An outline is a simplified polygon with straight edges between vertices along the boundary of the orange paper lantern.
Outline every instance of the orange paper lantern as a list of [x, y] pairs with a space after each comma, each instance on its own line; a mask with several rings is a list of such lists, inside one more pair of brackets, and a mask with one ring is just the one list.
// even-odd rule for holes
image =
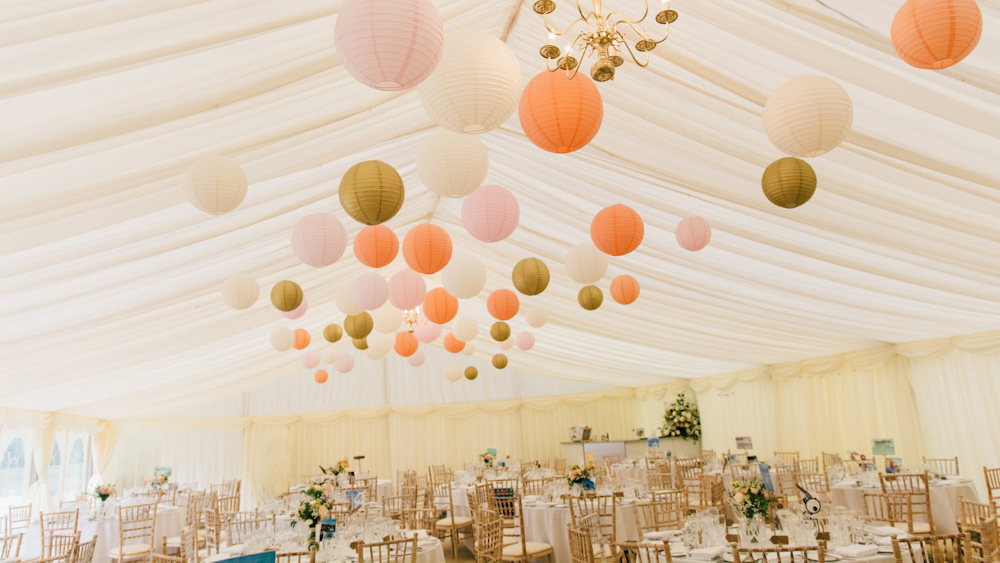
[[321, 384], [325, 383], [328, 379], [328, 373], [324, 370], [317, 370], [314, 375], [314, 379], [317, 383]]
[[414, 354], [417, 350], [418, 346], [418, 342], [415, 336], [409, 332], [402, 332], [397, 334], [394, 349], [396, 353], [403, 357], [408, 357]]
[[983, 23], [981, 12], [975, 0], [907, 0], [895, 15], [891, 28], [891, 36], [894, 48], [902, 60], [914, 67], [924, 69], [943, 69], [958, 63], [972, 52], [981, 38]]
[[311, 341], [311, 337], [308, 331], [300, 328], [295, 330], [293, 334], [294, 334], [295, 340], [293, 346], [296, 350], [301, 350], [307, 347]]
[[403, 247], [403, 253], [405, 261], [414, 271], [424, 274], [433, 274], [444, 268], [448, 263], [452, 254], [452, 242], [450, 237], [444, 229], [435, 225], [427, 224], [421, 224], [411, 229], [404, 238]]
[[489, 313], [495, 318], [501, 321], [506, 321], [516, 315], [519, 309], [519, 300], [517, 296], [513, 291], [506, 289], [501, 289], [493, 292], [489, 296], [487, 304]]
[[535, 145], [549, 152], [564, 153], [575, 151], [585, 146], [594, 138], [601, 126], [603, 115], [603, 103], [598, 89], [592, 80], [582, 72], [570, 78], [567, 72], [555, 72], [543, 71], [531, 80], [523, 92], [519, 104], [519, 119], [525, 133]]
[[640, 292], [640, 288], [639, 284], [635, 278], [629, 275], [620, 275], [613, 279], [610, 289], [612, 297], [616, 302], [624, 305], [628, 305], [636, 301]]
[[644, 225], [640, 216], [633, 209], [621, 204], [616, 204], [601, 210], [594, 218], [591, 225], [591, 235], [593, 243], [604, 253], [614, 256], [621, 256], [631, 252], [637, 248], [643, 239], [644, 231]]
[[466, 343], [459, 340], [455, 337], [453, 333], [449, 332], [444, 339], [444, 343], [446, 350], [452, 353], [458, 353], [462, 351], [465, 347]]
[[442, 288], [436, 288], [427, 293], [423, 303], [423, 312], [425, 317], [431, 322], [439, 325], [447, 323], [455, 317], [458, 311], [458, 299], [450, 295]]
[[361, 263], [372, 268], [380, 268], [392, 262], [398, 253], [399, 244], [397, 236], [391, 229], [382, 225], [374, 225], [362, 228], [356, 236], [353, 243], [354, 254]]

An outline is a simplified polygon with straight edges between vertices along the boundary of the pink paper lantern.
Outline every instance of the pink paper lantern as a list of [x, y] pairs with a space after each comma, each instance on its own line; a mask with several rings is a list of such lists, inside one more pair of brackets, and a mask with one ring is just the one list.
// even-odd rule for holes
[[307, 351], [303, 353], [301, 358], [301, 362], [303, 366], [310, 369], [314, 368], [318, 366], [320, 362], [320, 356], [318, 352], [314, 351]]
[[388, 297], [388, 284], [382, 276], [374, 272], [367, 272], [356, 278], [352, 285], [351, 294], [353, 300], [357, 306], [369, 311], [377, 309], [385, 303]]
[[425, 361], [425, 355], [423, 350], [419, 349], [414, 353], [406, 359], [410, 365], [414, 367], [420, 367]]
[[403, 270], [392, 276], [388, 283], [388, 299], [392, 306], [403, 311], [414, 309], [422, 303], [427, 293], [426, 285], [422, 277], [412, 270]]
[[534, 346], [535, 340], [532, 334], [527, 331], [523, 331], [518, 334], [515, 338], [515, 344], [518, 349], [525, 351], [530, 350]]
[[707, 221], [700, 217], [689, 217], [682, 220], [678, 225], [675, 232], [675, 236], [679, 245], [686, 250], [691, 251], [698, 251], [706, 247], [710, 242], [712, 233], [711, 228]]
[[341, 353], [338, 357], [334, 365], [336, 370], [341, 373], [346, 373], [352, 370], [354, 366], [354, 357], [347, 353]]
[[497, 242], [506, 238], [514, 231], [517, 226], [519, 218], [519, 207], [515, 196], [507, 189], [497, 185], [483, 185], [464, 199], [462, 207], [462, 222], [468, 232], [475, 238], [481, 241], [489, 243]]
[[353, 77], [367, 86], [384, 91], [397, 91], [415, 87], [428, 77], [440, 61], [444, 42], [443, 26], [439, 13], [431, 0], [347, 0], [338, 13], [334, 31], [335, 48], [342, 64]]
[[281, 313], [283, 316], [289, 319], [297, 319], [303, 316], [306, 312], [308, 307], [308, 303], [305, 297], [303, 297], [302, 301], [298, 307], [292, 311], [282, 312]]
[[337, 261], [345, 252], [347, 241], [347, 233], [342, 223], [333, 216], [327, 213], [318, 213], [308, 215], [299, 221], [293, 229], [291, 242], [294, 253], [304, 263], [313, 267], [321, 267], [330, 265]]
[[414, 324], [414, 334], [419, 341], [424, 343], [428, 343], [432, 342], [438, 338], [442, 331], [441, 325], [433, 323], [427, 322], [426, 319], [421, 319], [425, 321], [423, 324]]

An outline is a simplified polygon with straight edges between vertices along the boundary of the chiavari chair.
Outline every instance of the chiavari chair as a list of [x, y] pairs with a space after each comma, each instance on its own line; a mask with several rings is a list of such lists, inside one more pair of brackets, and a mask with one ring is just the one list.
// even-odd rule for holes
[[375, 543], [358, 542], [355, 546], [358, 563], [372, 562], [385, 563], [415, 563], [417, 554], [417, 537], [408, 539], [383, 541]]
[[222, 516], [239, 512], [240, 510], [240, 497], [237, 495], [230, 495], [232, 496], [220, 497], [218, 498], [217, 507], [218, 512]]
[[428, 508], [424, 508], [404, 509], [401, 523], [403, 528], [409, 530], [417, 530], [422, 529], [426, 531], [429, 535], [440, 538], [436, 526], [439, 514], [435, 508]]
[[11, 558], [18, 559], [23, 536], [23, 533], [9, 534], [9, 533], [0, 539], [0, 560]]
[[[675, 488], [683, 488], [687, 490], [689, 497], [689, 504], [695, 506], [699, 506], [701, 501], [701, 490], [702, 482], [701, 477], [704, 473], [701, 460], [680, 460], [676, 462], [676, 468], [679, 475], [679, 482]], [[692, 461], [697, 461], [697, 463], [689, 463]]]
[[[476, 538], [474, 545], [477, 563], [500, 563], [503, 558], [503, 549], [507, 544], [508, 537], [503, 536], [503, 521], [496, 512], [486, 509], [481, 509], [478, 515]], [[510, 543], [516, 542], [517, 538], [509, 538]]]
[[[32, 563], [73, 563], [77, 546], [79, 542], [79, 533], [72, 536], [65, 536], [60, 541], [59, 551], [55, 555], [33, 561]], [[64, 543], [69, 544], [65, 546], [61, 545]]]
[[815, 546], [781, 546], [762, 548], [743, 548], [736, 544], [731, 544], [734, 561], [738, 563], [750, 563], [757, 560], [786, 563], [816, 561], [820, 563], [825, 563], [826, 541], [818, 540]]
[[275, 563], [315, 563], [316, 552], [313, 548], [308, 551], [277, 553]]
[[202, 556], [207, 557], [207, 550], [199, 550], [197, 531], [194, 526], [189, 525], [183, 528], [180, 535], [176, 537], [179, 542], [175, 545], [171, 545], [167, 542], [172, 538], [164, 537], [163, 539], [161, 553], [168, 555], [175, 550], [179, 553], [180, 557], [185, 560], [185, 563], [198, 563]]
[[86, 542], [78, 543], [75, 548], [72, 561], [75, 563], [92, 563], [96, 547], [97, 537], [95, 536]]
[[438, 520], [435, 525], [435, 529], [444, 537], [450, 537], [453, 550], [453, 558], [457, 561], [457, 549], [459, 537], [463, 529], [468, 529], [468, 533], [472, 532], [472, 521], [470, 517], [457, 516], [455, 514], [451, 484], [450, 481], [433, 485], [435, 507], [446, 510], [446, 516]]
[[512, 517], [518, 528], [518, 542], [502, 547], [502, 561], [513, 561], [526, 563], [531, 559], [547, 557], [549, 562], [553, 562], [553, 547], [548, 543], [528, 541], [527, 539], [520, 495], [516, 494], [507, 501], [513, 512]]
[[988, 498], [988, 502], [1000, 505], [1000, 478], [1000, 468], [991, 469], [984, 467], [984, 472]]
[[795, 485], [795, 470], [793, 465], [777, 465], [773, 470], [775, 490], [776, 494], [781, 497], [782, 505], [786, 507], [790, 506], [791, 498], [794, 497], [798, 500], [799, 492]]
[[27, 533], [30, 522], [32, 510], [32, 504], [21, 506], [12, 506], [8, 508], [7, 529], [7, 534], [22, 533]]
[[828, 468], [837, 465], [841, 464], [841, 458], [839, 454], [835, 453], [830, 453], [822, 452], [823, 466], [824, 471]]
[[53, 535], [48, 538], [48, 541], [43, 544], [44, 552], [42, 559], [61, 557], [67, 554], [71, 555], [79, 543], [80, 537], [80, 532], [75, 532], [70, 535]]
[[724, 494], [723, 475], [703, 474], [698, 477], [700, 481], [698, 505], [699, 509], [704, 509], [714, 507], [723, 511]]
[[216, 508], [212, 507], [205, 507], [203, 512], [205, 527], [205, 542], [207, 553], [211, 557], [213, 549], [217, 555], [223, 542], [222, 537], [224, 526], [223, 519]]
[[272, 515], [271, 517], [246, 518], [235, 518], [228, 521], [226, 538], [227, 544], [234, 545], [243, 544], [258, 531], [263, 530], [275, 530], [276, 517]]
[[378, 498], [377, 493], [378, 489], [377, 484], [377, 477], [372, 477], [368, 478], [356, 478], [354, 481], [354, 486], [366, 489], [365, 500], [371, 502], [378, 502]]
[[151, 555], [150, 563], [188, 563], [181, 557], [175, 556], [171, 556], [164, 554], [159, 553], [154, 551]]
[[576, 528], [570, 525], [568, 531], [571, 559], [572, 563], [595, 563], [595, 557], [593, 547], [593, 540], [589, 530]]
[[959, 475], [959, 461], [957, 456], [953, 458], [922, 458], [924, 464], [929, 465], [937, 469], [938, 473], [942, 475]]
[[647, 471], [647, 487], [651, 490], [669, 490], [674, 489], [674, 479], [672, 473], [665, 473], [651, 469]]
[[[601, 539], [597, 536], [603, 537], [603, 544], [610, 548], [617, 538], [617, 518], [616, 499], [623, 496], [621, 492], [610, 495], [597, 495], [581, 497], [570, 496], [568, 502], [571, 515], [571, 524], [578, 529], [584, 526], [580, 518], [592, 515], [596, 516], [596, 524], [592, 536], [596, 539]], [[611, 557], [613, 553], [606, 553], [606, 557]]]
[[811, 459], [800, 459], [794, 464], [796, 473], [819, 473], [819, 465], [818, 458], [813, 458]]
[[828, 499], [830, 490], [829, 483], [829, 479], [827, 473], [796, 473], [795, 474], [795, 483], [800, 486], [814, 496], [824, 499]]
[[707, 449], [701, 449], [698, 456], [702, 461], [707, 462], [712, 461], [716, 456], [715, 450]]
[[752, 478], [758, 473], [753, 470], [757, 468], [748, 464], [731, 464], [727, 467], [727, 471], [732, 475], [733, 480], [743, 480]]
[[966, 560], [965, 553], [963, 549], [964, 539], [963, 534], [926, 536], [911, 538], [901, 540], [898, 536], [890, 538], [895, 563], [942, 563], [949, 562], [962, 563]]
[[992, 516], [997, 516], [997, 507], [992, 503], [982, 503], [965, 500], [961, 495], [957, 495], [957, 500], [959, 509], [958, 520], [959, 528], [960, 532], [971, 531], [978, 536], [980, 523], [984, 522]]
[[[686, 491], [682, 489], [677, 490], [659, 491], [652, 492], [652, 498], [648, 506], [652, 507], [652, 527], [647, 523], [645, 531], [640, 531], [640, 535], [654, 531], [670, 530], [683, 528], [689, 505]], [[636, 505], [637, 508], [645, 505]]]
[[995, 563], [1000, 560], [1000, 537], [998, 537], [997, 516], [994, 514], [985, 520], [977, 524], [980, 534], [975, 538], [972, 530], [967, 530], [964, 534], [965, 553], [970, 563]]
[[619, 455], [606, 455], [602, 458], [609, 463], [619, 463], [621, 460], [621, 456]]
[[543, 494], [547, 486], [554, 482], [556, 478], [539, 478], [541, 479], [527, 480], [522, 481], [522, 491], [525, 496], [532, 495], [538, 496]]
[[780, 452], [774, 451], [774, 457], [776, 458], [783, 464], [789, 465], [793, 465], [799, 461], [799, 451], [789, 452]]
[[862, 492], [863, 506], [865, 517], [871, 524], [884, 524], [895, 527], [900, 523], [908, 528], [909, 523], [913, 521], [910, 495], [894, 493], [874, 493]]
[[913, 518], [921, 517], [921, 521], [913, 521], [911, 527], [907, 531], [912, 534], [928, 534], [933, 536], [935, 532], [929, 489], [929, 481], [926, 473], [918, 474], [893, 474], [889, 475], [879, 474], [882, 489], [883, 493], [901, 493], [909, 495]]
[[632, 563], [672, 563], [672, 558], [668, 541], [643, 542], [629, 541], [615, 543], [622, 554], [623, 560]]
[[156, 489], [150, 488], [151, 489], [138, 490], [133, 492], [133, 497], [137, 499], [144, 504], [159, 502], [162, 492]]
[[53, 552], [52, 547], [53, 538], [57, 536], [73, 536], [77, 534], [78, 529], [79, 509], [71, 511], [48, 513], [40, 512], [39, 516], [39, 520], [41, 536], [41, 557], [46, 558], [59, 555], [63, 552]]
[[382, 508], [382, 514], [387, 517], [397, 520], [401, 519], [402, 515], [402, 511], [406, 508], [415, 508], [415, 494], [413, 495], [402, 495], [390, 497], [383, 497], [381, 502]]
[[143, 560], [147, 559], [153, 550], [153, 539], [155, 535], [155, 522], [157, 510], [157, 504], [147, 504], [119, 507], [119, 545], [109, 551], [109, 557], [113, 560], [122, 563], [126, 561]]
[[553, 468], [557, 475], [562, 476], [566, 476], [566, 468], [567, 466], [565, 458], [559, 458], [554, 460]]

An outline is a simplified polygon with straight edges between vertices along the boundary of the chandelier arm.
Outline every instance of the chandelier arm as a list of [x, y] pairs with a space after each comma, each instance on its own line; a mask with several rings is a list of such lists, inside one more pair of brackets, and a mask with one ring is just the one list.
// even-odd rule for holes
[[576, 3], [580, 17], [585, 20], [589, 17], [583, 13], [582, 7], [580, 3], [580, 0], [577, 0]]
[[572, 76], [568, 76], [568, 79], [571, 80], [576, 76], [582, 66], [583, 61], [587, 58], [587, 51], [590, 44], [585, 44], [582, 51], [580, 61], [577, 65], [573, 70]]
[[642, 16], [636, 20], [632, 20], [628, 18], [621, 13], [617, 11], [612, 11], [606, 16], [606, 20], [610, 20], [611, 16], [618, 16], [623, 22], [627, 22], [635, 24], [641, 23], [647, 16], [649, 12], [649, 4], [648, 0], [647, 1], [645, 10]]
[[633, 52], [629, 43], [619, 34], [622, 39], [621, 43], [624, 44], [631, 57], [636, 64], [641, 67], [646, 67], [649, 63], [649, 53], [647, 50], [646, 53], [645, 62], [640, 62]]
[[561, 36], [569, 32], [575, 24], [580, 22], [584, 22], [588, 23], [588, 30], [590, 25], [586, 18], [578, 18], [569, 24], [566, 29], [560, 32], [552, 28], [547, 21], [547, 17], [543, 13], [543, 22], [548, 32], [553, 34], [557, 36]]

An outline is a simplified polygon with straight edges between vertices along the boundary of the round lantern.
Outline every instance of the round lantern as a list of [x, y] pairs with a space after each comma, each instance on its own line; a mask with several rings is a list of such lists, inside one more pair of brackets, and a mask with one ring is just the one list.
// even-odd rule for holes
[[413, 355], [418, 349], [418, 342], [414, 335], [408, 332], [402, 332], [396, 335], [395, 340], [394, 349], [396, 353], [403, 357], [408, 357]]
[[442, 288], [436, 288], [427, 293], [423, 305], [423, 312], [425, 317], [431, 322], [439, 325], [447, 323], [454, 318], [458, 310], [458, 300]]
[[322, 384], [328, 381], [328, 373], [324, 370], [317, 370], [314, 375], [314, 379], [317, 383]]
[[533, 336], [530, 332], [525, 331], [518, 333], [515, 339], [515, 344], [520, 350], [527, 351], [531, 349], [534, 346], [535, 340]]
[[442, 272], [442, 283], [446, 291], [457, 298], [464, 299], [472, 298], [478, 295], [485, 286], [487, 274], [485, 268], [480, 260], [474, 256], [466, 254], [455, 254]]
[[295, 334], [290, 329], [283, 327], [275, 328], [270, 337], [270, 342], [272, 346], [276, 351], [283, 352], [291, 348], [295, 342]]
[[413, 332], [415, 336], [420, 342], [429, 343], [437, 339], [440, 335], [442, 329], [441, 325], [430, 322], [426, 322], [419, 324], [415, 324], [413, 328]]
[[216, 155], [211, 155], [197, 159], [186, 171], [184, 177], [184, 193], [189, 202], [199, 210], [214, 215], [219, 215], [235, 209], [245, 198], [248, 187], [247, 178], [238, 164], [228, 158]]
[[532, 257], [521, 260], [516, 264], [512, 274], [512, 280], [516, 289], [523, 294], [530, 296], [534, 296], [543, 292], [546, 288], [550, 279], [549, 271], [544, 262], [537, 258]]
[[500, 186], [494, 185], [486, 185], [481, 187], [467, 197], [463, 201], [461, 214], [464, 227], [475, 239], [489, 243], [497, 242], [506, 238], [514, 231], [517, 226], [519, 218], [519, 207], [516, 199], [510, 191]]
[[449, 352], [456, 354], [462, 351], [465, 346], [465, 342], [460, 340], [455, 336], [453, 332], [449, 332], [444, 339], [444, 343], [445, 349]]
[[502, 350], [507, 350], [511, 349], [514, 345], [514, 338], [509, 338], [506, 340], [498, 343], [498, 347]]
[[340, 259], [346, 248], [347, 234], [343, 224], [332, 215], [327, 213], [318, 213], [305, 216], [293, 228], [291, 241], [293, 250], [296, 255], [303, 263], [316, 268], [330, 265]]
[[365, 310], [369, 311], [377, 309], [387, 302], [388, 294], [388, 285], [386, 280], [380, 274], [373, 272], [366, 272], [357, 277], [352, 285], [351, 295], [354, 303]]
[[313, 351], [306, 351], [301, 358], [301, 363], [305, 368], [312, 369], [318, 366], [320, 361], [320, 356], [317, 352]]
[[454, 321], [452, 327], [452, 332], [458, 340], [465, 342], [469, 342], [477, 337], [479, 328], [474, 318], [466, 316], [458, 316]]
[[535, 328], [540, 328], [546, 324], [548, 315], [546, 310], [540, 306], [532, 306], [527, 309], [526, 317], [529, 325]]
[[374, 330], [384, 334], [393, 333], [399, 328], [403, 321], [403, 312], [391, 305], [387, 303], [381, 307], [372, 312], [373, 326]]
[[410, 270], [404, 270], [397, 273], [391, 277], [388, 283], [388, 301], [396, 308], [402, 311], [415, 309], [424, 301], [427, 292], [426, 288], [426, 284], [421, 276]]
[[636, 301], [640, 292], [640, 288], [639, 284], [635, 278], [629, 275], [618, 275], [612, 282], [610, 289], [612, 297], [616, 302], [624, 305], [628, 305]]
[[791, 157], [786, 157], [773, 162], [766, 168], [762, 178], [762, 190], [769, 201], [778, 206], [786, 208], [795, 208], [808, 202], [815, 192], [817, 185], [817, 177], [812, 167], [805, 161]]
[[448, 34], [445, 39], [443, 54], [437, 69], [419, 87], [419, 98], [426, 112], [438, 125], [458, 133], [483, 133], [501, 126], [516, 109], [522, 88], [522, 78], [519, 61], [508, 45], [496, 37], [484, 32], [466, 30]]
[[380, 268], [392, 262], [397, 255], [399, 246], [398, 239], [391, 229], [383, 225], [371, 225], [361, 229], [354, 239], [353, 248], [354, 254], [361, 263], [372, 268]]
[[707, 221], [700, 217], [689, 217], [680, 221], [675, 231], [675, 237], [679, 245], [686, 250], [691, 251], [697, 251], [706, 247], [710, 242], [712, 233], [711, 228]]
[[439, 13], [431, 0], [348, 0], [341, 8], [337, 15], [334, 31], [334, 37], [336, 52], [345, 68], [358, 81], [372, 88], [385, 91], [397, 91], [416, 87], [430, 75], [440, 60], [444, 43], [443, 25]]
[[374, 332], [368, 337], [369, 348], [370, 352], [369, 357], [378, 356], [372, 359], [379, 359], [393, 349], [396, 342], [396, 336], [392, 334], [386, 334]]
[[509, 325], [505, 322], [501, 321], [497, 321], [492, 325], [490, 333], [492, 338], [496, 341], [501, 342], [508, 339], [511, 333]]
[[304, 297], [301, 303], [295, 310], [287, 312], [280, 313], [285, 317], [292, 320], [297, 319], [303, 316], [306, 312], [308, 308], [308, 302]]
[[343, 373], [347, 373], [353, 368], [354, 364], [354, 360], [353, 356], [347, 353], [342, 353], [337, 359], [335, 364], [335, 368], [338, 372]]
[[981, 38], [983, 22], [979, 5], [973, 0], [909, 0], [901, 6], [892, 23], [891, 35], [894, 48], [902, 60], [914, 67], [924, 69], [943, 69], [958, 63], [973, 51]]
[[586, 74], [542, 71], [528, 83], [522, 94], [518, 109], [521, 126], [528, 138], [538, 147], [553, 153], [568, 153], [582, 148], [592, 140], [600, 128], [603, 116], [603, 105], [600, 93], [592, 80]]
[[367, 337], [365, 338], [352, 338], [352, 344], [356, 349], [364, 351], [368, 349]]
[[593, 219], [591, 225], [591, 233], [592, 241], [598, 249], [607, 254], [614, 256], [626, 255], [636, 249], [642, 241], [644, 233], [644, 225], [640, 216], [633, 209], [621, 204], [616, 204], [603, 209]]
[[324, 338], [329, 342], [333, 343], [338, 342], [342, 338], [343, 332], [340, 326], [336, 324], [329, 324], [324, 329]]
[[603, 294], [600, 289], [593, 285], [582, 287], [578, 294], [578, 302], [585, 310], [595, 310], [600, 307], [603, 301]]
[[342, 178], [339, 191], [339, 196], [342, 207], [354, 220], [366, 225], [378, 225], [392, 218], [402, 206], [405, 195], [402, 179], [393, 167], [381, 161], [372, 160], [359, 163], [351, 167]]
[[270, 296], [272, 305], [280, 311], [286, 312], [295, 310], [301, 303], [303, 298], [303, 294], [299, 285], [291, 281], [285, 280], [279, 282], [273, 286]]
[[444, 375], [447, 380], [451, 382], [456, 382], [460, 380], [463, 376], [463, 371], [460, 365], [456, 363], [451, 363], [446, 366], [444, 371]]
[[425, 356], [424, 351], [419, 349], [407, 358], [408, 363], [413, 367], [419, 367], [423, 365], [425, 361]]
[[468, 356], [472, 356], [475, 352], [476, 348], [474, 342], [467, 342], [461, 354]]
[[825, 77], [813, 75], [800, 75], [782, 84], [767, 100], [763, 114], [763, 123], [766, 134], [776, 148], [792, 156], [801, 157], [813, 157], [822, 155], [839, 146], [851, 130], [853, 119], [853, 104], [847, 92], [837, 82]]
[[464, 370], [464, 375], [466, 379], [471, 381], [476, 379], [478, 375], [478, 370], [474, 367], [470, 366]]
[[376, 361], [382, 360], [386, 356], [387, 352], [372, 347], [368, 347], [370, 348], [364, 352], [365, 356], [371, 360]]
[[486, 177], [489, 166], [489, 161], [486, 147], [477, 136], [457, 133], [442, 129], [433, 133], [420, 145], [416, 162], [418, 174], [427, 188], [441, 197], [457, 198], [467, 196], [481, 186]]
[[299, 350], [306, 348], [309, 344], [311, 340], [311, 337], [308, 331], [300, 328], [301, 329], [297, 329], [293, 332], [294, 336], [294, 340], [293, 347]]
[[503, 354], [498, 353], [492, 358], [492, 363], [495, 368], [500, 370], [504, 369], [507, 365], [508, 361], [507, 357]]
[[601, 280], [607, 271], [608, 263], [607, 255], [597, 248], [593, 243], [583, 242], [576, 245], [569, 250], [565, 262], [565, 266], [568, 276], [574, 281], [581, 284], [593, 284]]
[[351, 315], [346, 317], [344, 321], [344, 331], [355, 340], [366, 338], [372, 331], [374, 327], [374, 322], [372, 316], [367, 312], [364, 311], [357, 315]]
[[508, 320], [518, 313], [519, 307], [519, 301], [515, 293], [506, 289], [502, 289], [492, 292], [488, 298], [487, 305], [489, 313], [495, 318], [502, 321]]
[[365, 310], [354, 302], [352, 295], [352, 284], [345, 284], [339, 288], [335, 298], [336, 305], [339, 310], [346, 315], [352, 315], [359, 314]]
[[411, 269], [422, 274], [433, 274], [444, 268], [450, 260], [452, 252], [452, 242], [450, 237], [444, 229], [438, 226], [425, 223], [412, 228], [404, 237], [403, 246], [403, 253], [404, 259]]
[[335, 364], [340, 353], [336, 347], [329, 347], [323, 351], [322, 356], [322, 362], [331, 365]]
[[229, 276], [224, 282], [221, 289], [224, 302], [231, 308], [237, 310], [244, 310], [250, 307], [259, 299], [260, 287], [257, 281], [249, 275], [242, 273]]

